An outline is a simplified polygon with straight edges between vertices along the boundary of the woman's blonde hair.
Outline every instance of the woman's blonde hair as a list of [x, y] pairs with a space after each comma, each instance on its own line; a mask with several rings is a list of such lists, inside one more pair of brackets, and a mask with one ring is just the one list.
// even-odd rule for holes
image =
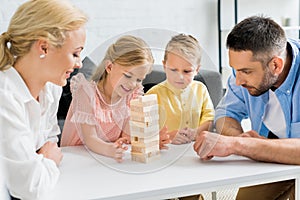
[[18, 58], [22, 57], [28, 53], [33, 43], [40, 39], [44, 39], [54, 46], [59, 48], [63, 45], [68, 32], [81, 28], [87, 21], [87, 16], [81, 11], [65, 0], [29, 0], [19, 7], [11, 19], [7, 32], [2, 33], [0, 36], [0, 71], [7, 69], [15, 63]]
[[201, 58], [201, 48], [197, 40], [193, 36], [184, 34], [179, 34], [177, 35], [172, 37], [171, 39], [166, 46], [165, 51], [164, 57], [164, 61], [167, 61], [168, 53], [172, 53], [177, 54], [181, 56], [192, 64], [195, 65], [200, 66]]
[[146, 42], [140, 38], [133, 36], [127, 35], [121, 37], [107, 49], [105, 56], [91, 78], [93, 81], [97, 82], [100, 80], [105, 80], [107, 76], [107, 73], [105, 69], [107, 60], [113, 62], [111, 63], [116, 63], [122, 66], [127, 67], [146, 65], [152, 65], [154, 62], [154, 60], [150, 49]]

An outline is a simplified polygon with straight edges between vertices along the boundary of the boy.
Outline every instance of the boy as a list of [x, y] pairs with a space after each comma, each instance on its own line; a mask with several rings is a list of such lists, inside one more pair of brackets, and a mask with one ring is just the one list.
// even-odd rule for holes
[[158, 98], [158, 103], [160, 107], [160, 127], [166, 125], [170, 133], [170, 138], [173, 144], [180, 144], [192, 142], [198, 133], [205, 130], [209, 130], [212, 124], [214, 117], [214, 111], [212, 102], [207, 89], [203, 83], [193, 80], [195, 75], [200, 71], [201, 49], [197, 40], [193, 36], [182, 34], [180, 34], [173, 37], [168, 43], [165, 49], [165, 53], [163, 63], [164, 70], [166, 74], [166, 80], [151, 88], [146, 94], [157, 94]]

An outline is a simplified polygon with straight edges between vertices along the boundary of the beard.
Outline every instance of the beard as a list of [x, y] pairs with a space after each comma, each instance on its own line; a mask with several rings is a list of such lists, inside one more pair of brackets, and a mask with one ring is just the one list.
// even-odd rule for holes
[[249, 94], [253, 96], [259, 96], [263, 94], [269, 90], [269, 89], [273, 87], [276, 82], [278, 81], [278, 77], [277, 75], [273, 75], [270, 71], [268, 67], [267, 67], [265, 71], [264, 75], [261, 82], [257, 87], [246, 85], [241, 85], [244, 87], [248, 90]]

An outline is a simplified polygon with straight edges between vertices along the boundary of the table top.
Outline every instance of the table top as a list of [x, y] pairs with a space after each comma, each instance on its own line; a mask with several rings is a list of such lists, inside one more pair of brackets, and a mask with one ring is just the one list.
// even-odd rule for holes
[[194, 151], [192, 144], [187, 144], [183, 145], [170, 145], [168, 150], [163, 150], [159, 159], [151, 161], [150, 163], [142, 163], [131, 161], [130, 152], [126, 152], [124, 162], [118, 164], [114, 159], [95, 154], [87, 150], [84, 146], [68, 147], [62, 148], [64, 157], [60, 167], [61, 174], [57, 185], [48, 198], [51, 199], [123, 199], [163, 199], [184, 196], [217, 190], [229, 185], [239, 186], [245, 186], [297, 178], [300, 176], [300, 166], [258, 162], [239, 156], [231, 156], [224, 158], [214, 158], [209, 161], [201, 161]]

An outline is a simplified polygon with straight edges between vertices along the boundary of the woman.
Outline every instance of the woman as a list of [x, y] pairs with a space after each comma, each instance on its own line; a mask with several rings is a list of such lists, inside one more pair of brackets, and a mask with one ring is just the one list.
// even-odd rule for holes
[[68, 78], [74, 69], [82, 66], [80, 55], [85, 43], [85, 31], [84, 26], [88, 19], [82, 12], [66, 1], [58, 0], [30, 0], [21, 5], [12, 17], [7, 31], [0, 36], [0, 133], [0, 145], [3, 151], [1, 156], [7, 170], [7, 188], [12, 196], [23, 199], [32, 199], [39, 198], [46, 192], [53, 188], [58, 179], [59, 173], [58, 167], [63, 155], [57, 145], [57, 136], [60, 132], [57, 123], [56, 114], [61, 93], [61, 86], [65, 85]]

